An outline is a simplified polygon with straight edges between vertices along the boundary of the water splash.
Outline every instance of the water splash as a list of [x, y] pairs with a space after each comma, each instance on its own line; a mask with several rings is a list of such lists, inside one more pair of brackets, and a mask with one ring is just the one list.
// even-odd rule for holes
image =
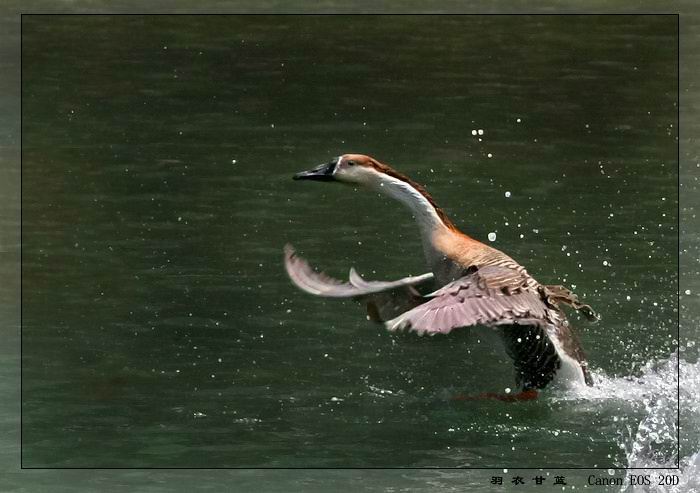
[[[627, 485], [622, 491], [629, 492], [643, 492], [650, 491], [667, 493], [700, 492], [700, 404], [693, 394], [700, 386], [700, 364], [679, 360], [674, 353], [668, 360], [647, 366], [641, 377], [652, 381], [665, 382], [668, 387], [655, 387], [655, 399], [644, 400], [646, 414], [635, 430], [630, 430], [626, 441], [622, 444], [626, 452], [628, 467], [650, 468], [643, 472], [656, 477], [663, 474], [679, 476], [679, 484], [666, 486], [655, 484], [649, 487]], [[680, 426], [678, 430], [678, 405], [676, 375], [680, 376]], [[678, 452], [678, 438], [680, 438], [680, 456]], [[666, 468], [660, 470], [651, 468]], [[634, 471], [635, 475], [641, 471]]]
[[[596, 383], [595, 387], [576, 386], [552, 395], [552, 401], [575, 400], [581, 405], [588, 402], [591, 406], [614, 401], [625, 419], [625, 414], [642, 416], [639, 420], [620, 419], [627, 425], [619, 433], [618, 444], [624, 452], [627, 468], [641, 468], [628, 471], [622, 492], [629, 493], [653, 492], [668, 493], [700, 492], [700, 403], [694, 393], [700, 386], [700, 362], [693, 363], [681, 359], [674, 353], [666, 359], [649, 362], [640, 369], [637, 377], [611, 377], [599, 371], [593, 372]], [[640, 475], [649, 474], [653, 484], [644, 486], [630, 485], [630, 474]], [[679, 483], [674, 485], [657, 485], [659, 475], [677, 476]], [[680, 427], [678, 420], [678, 405], [680, 401]], [[678, 445], [680, 437], [680, 455]]]

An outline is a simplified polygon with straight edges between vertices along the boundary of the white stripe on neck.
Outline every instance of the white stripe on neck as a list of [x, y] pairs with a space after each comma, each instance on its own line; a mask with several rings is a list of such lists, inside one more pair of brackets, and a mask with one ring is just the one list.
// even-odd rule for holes
[[424, 240], [430, 241], [433, 232], [439, 229], [446, 227], [434, 207], [427, 198], [407, 182], [390, 176], [383, 173], [376, 172], [378, 178], [375, 184], [375, 188], [379, 191], [407, 205], [411, 210], [420, 228]]

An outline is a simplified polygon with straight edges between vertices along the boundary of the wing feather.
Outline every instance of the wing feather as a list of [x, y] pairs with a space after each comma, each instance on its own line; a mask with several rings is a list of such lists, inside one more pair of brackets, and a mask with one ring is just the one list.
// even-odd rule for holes
[[315, 271], [306, 260], [297, 255], [292, 245], [286, 245], [284, 251], [284, 262], [287, 273], [294, 284], [303, 291], [317, 296], [333, 298], [347, 298], [366, 303], [370, 319], [382, 322], [391, 318], [412, 308], [426, 300], [415, 288], [432, 282], [434, 277], [432, 273], [428, 273], [418, 276], [410, 276], [394, 281], [387, 282], [381, 281], [366, 281], [352, 268], [349, 273], [349, 283], [339, 280], [320, 272]]
[[542, 286], [527, 275], [525, 271], [497, 265], [486, 265], [469, 269], [466, 275], [425, 296], [415, 290], [433, 281], [433, 273], [406, 277], [392, 282], [366, 281], [354, 269], [350, 269], [348, 282], [341, 281], [313, 269], [305, 260], [298, 256], [290, 244], [285, 249], [285, 267], [292, 282], [303, 291], [319, 296], [334, 298], [349, 298], [366, 304], [370, 319], [384, 323], [390, 331], [409, 330], [420, 334], [446, 334], [457, 328], [478, 325], [499, 328], [509, 354], [514, 360], [517, 379], [523, 386], [541, 388], [547, 384], [561, 364], [557, 349], [552, 341], [557, 341], [564, 352], [579, 362], [587, 383], [591, 382], [586, 369], [585, 356], [578, 340], [558, 306], [559, 301], [581, 311], [592, 319], [595, 315], [588, 305], [581, 304], [572, 292], [561, 286]]
[[365, 281], [354, 269], [350, 270], [349, 278], [350, 282], [341, 281], [325, 274], [314, 270], [307, 261], [297, 255], [292, 245], [285, 245], [285, 267], [290, 278], [297, 287], [311, 294], [326, 297], [354, 298], [410, 286], [418, 286], [433, 280], [433, 273], [428, 273], [418, 276], [411, 276], [388, 282], [380, 281]]
[[520, 324], [536, 322], [537, 326], [551, 324], [551, 308], [545, 304], [540, 293], [535, 289], [528, 287], [522, 274], [511, 269], [494, 266], [484, 266], [428, 295], [430, 300], [386, 322], [387, 328], [392, 331], [408, 329], [423, 333], [448, 333], [455, 328], [476, 325], [496, 326], [510, 324]]

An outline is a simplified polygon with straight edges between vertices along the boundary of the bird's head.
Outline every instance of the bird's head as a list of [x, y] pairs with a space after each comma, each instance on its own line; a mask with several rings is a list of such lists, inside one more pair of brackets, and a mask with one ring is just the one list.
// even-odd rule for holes
[[343, 183], [363, 185], [372, 185], [379, 182], [383, 173], [382, 168], [389, 168], [369, 156], [358, 154], [345, 154], [334, 158], [327, 163], [322, 164], [312, 169], [298, 173], [293, 176], [295, 180], [337, 181]]
[[355, 154], [344, 154], [333, 159], [310, 170], [301, 172], [294, 175], [294, 180], [334, 181], [371, 188], [402, 202], [407, 205], [433, 229], [436, 223], [456, 231], [456, 228], [443, 211], [435, 203], [433, 199], [424, 187], [387, 165], [382, 163], [367, 155]]

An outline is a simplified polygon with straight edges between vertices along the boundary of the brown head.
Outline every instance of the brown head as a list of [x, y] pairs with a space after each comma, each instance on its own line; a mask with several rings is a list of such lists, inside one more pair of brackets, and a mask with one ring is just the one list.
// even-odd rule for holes
[[293, 178], [297, 180], [334, 181], [351, 184], [355, 184], [381, 190], [384, 187], [388, 192], [392, 184], [397, 184], [424, 197], [437, 213], [444, 225], [451, 229], [456, 229], [444, 212], [439, 208], [425, 188], [389, 166], [378, 161], [370, 156], [359, 154], [344, 154], [310, 170], [298, 173]]
[[372, 170], [378, 170], [382, 167], [392, 169], [368, 156], [359, 154], [346, 154], [334, 158], [327, 163], [322, 164], [310, 170], [298, 173], [293, 178], [297, 180], [335, 181], [354, 184], [370, 184], [378, 178]]

